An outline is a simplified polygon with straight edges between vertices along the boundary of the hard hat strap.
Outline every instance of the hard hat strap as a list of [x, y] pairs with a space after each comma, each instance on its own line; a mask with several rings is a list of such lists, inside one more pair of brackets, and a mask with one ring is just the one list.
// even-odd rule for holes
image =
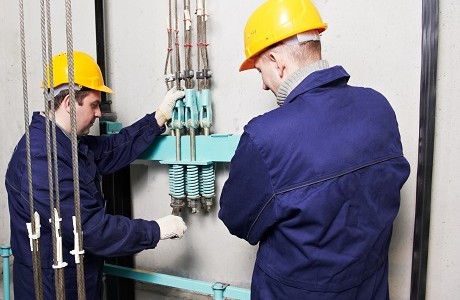
[[[68, 90], [69, 88], [69, 84], [65, 83], [67, 84], [62, 84], [54, 88], [54, 97], [56, 97], [60, 92], [64, 90]], [[80, 91], [82, 87], [83, 86], [76, 84], [74, 84], [74, 88], [76, 91]]]
[[296, 45], [305, 43], [309, 41], [318, 41], [320, 40], [320, 36], [318, 31], [316, 30], [309, 30], [311, 31], [307, 31], [299, 33], [288, 38], [283, 40], [282, 43], [288, 45]]

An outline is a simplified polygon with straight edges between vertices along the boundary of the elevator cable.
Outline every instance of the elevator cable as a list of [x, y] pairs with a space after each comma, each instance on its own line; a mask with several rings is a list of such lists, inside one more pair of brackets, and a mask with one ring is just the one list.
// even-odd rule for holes
[[190, 0], [184, 0], [184, 59], [185, 69], [184, 73], [185, 87], [187, 89], [193, 89], [193, 82], [194, 72], [192, 68], [192, 64], [191, 55], [192, 44], [191, 25]]
[[[181, 89], [181, 82], [182, 76], [180, 70], [179, 39], [178, 18], [178, 13], [177, 0], [174, 1], [174, 23], [172, 19], [173, 15], [173, 8], [172, 1], [169, 0], [168, 35], [168, 51], [165, 66], [165, 80], [168, 90], [175, 85], [176, 89]], [[169, 192], [171, 199], [172, 215], [179, 215], [181, 210], [184, 206], [185, 193], [184, 170], [184, 166], [179, 164], [170, 164], [168, 168], [169, 176]], [[178, 99], [172, 113], [172, 118], [169, 124], [171, 131], [171, 135], [175, 136], [176, 144], [176, 161], [181, 161], [181, 132], [184, 126], [184, 103], [182, 99]], [[175, 57], [175, 61], [173, 58], [173, 53]], [[173, 62], [176, 64], [173, 67]]]
[[70, 101], [71, 129], [72, 159], [73, 180], [74, 196], [75, 216], [73, 216], [74, 236], [74, 250], [71, 251], [75, 258], [77, 274], [78, 300], [85, 300], [86, 296], [84, 272], [84, 266], [83, 233], [81, 227], [80, 193], [79, 180], [78, 149], [76, 115], [75, 90], [74, 73], [73, 47], [72, 24], [72, 15], [71, 0], [65, 0], [66, 19], [66, 30], [67, 52], [69, 93]]
[[[211, 127], [213, 122], [210, 93], [212, 72], [209, 68], [207, 33], [207, 22], [208, 16], [205, 0], [197, 0], [197, 64], [198, 71], [196, 77], [197, 77], [198, 85], [197, 97], [199, 100], [199, 122], [205, 136], [209, 136]], [[201, 206], [207, 213], [211, 210], [215, 196], [215, 170], [212, 162], [209, 164], [201, 166], [200, 171], [200, 184]]]
[[196, 148], [195, 144], [196, 138], [196, 134], [199, 128], [198, 113], [196, 93], [193, 87], [193, 81], [194, 73], [192, 69], [191, 48], [192, 48], [191, 39], [191, 23], [190, 0], [184, 0], [184, 59], [186, 67], [184, 72], [185, 76], [185, 125], [189, 132], [190, 146], [190, 163], [186, 167], [186, 174], [185, 178], [186, 184], [186, 190], [188, 206], [191, 210], [192, 213], [196, 213], [200, 197], [199, 192], [199, 171], [198, 166], [193, 163], [196, 161]]
[[28, 180], [28, 197], [30, 218], [31, 222], [26, 224], [28, 230], [32, 255], [32, 259], [34, 283], [35, 296], [37, 300], [43, 300], [42, 272], [41, 270], [40, 243], [39, 239], [40, 237], [40, 219], [38, 214], [34, 208], [33, 188], [32, 177], [31, 152], [30, 142], [29, 121], [29, 108], [27, 84], [27, 67], [26, 60], [25, 41], [24, 18], [24, 13], [23, 0], [19, 0], [20, 28], [21, 51], [22, 67], [24, 113], [26, 145], [27, 176]]
[[164, 70], [164, 76], [167, 89], [168, 90], [172, 88], [172, 82], [174, 81], [173, 68], [173, 60], [172, 54], [173, 48], [172, 43], [173, 45], [172, 23], [172, 5], [171, 0], [169, 0], [169, 6], [168, 4], [169, 10], [168, 18], [167, 31], [167, 35], [168, 39], [167, 46], [167, 53]]
[[[50, 207], [50, 219], [52, 236], [53, 258], [53, 267], [55, 275], [55, 281], [56, 299], [65, 300], [64, 267], [68, 265], [63, 261], [61, 227], [60, 206], [57, 154], [56, 129], [54, 98], [53, 66], [52, 61], [52, 43], [50, 5], [50, 1], [46, 0], [46, 10], [44, 1], [41, 0], [41, 30], [42, 50], [43, 72], [44, 102], [45, 107], [47, 160], [48, 166], [49, 199]], [[52, 126], [50, 131], [50, 120]]]

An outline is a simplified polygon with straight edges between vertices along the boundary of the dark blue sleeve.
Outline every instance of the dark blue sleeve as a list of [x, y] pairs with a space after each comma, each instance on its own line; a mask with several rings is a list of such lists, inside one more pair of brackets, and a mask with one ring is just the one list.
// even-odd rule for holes
[[[146, 249], [150, 249], [155, 248], [160, 238], [160, 230], [158, 225], [155, 221], [151, 221], [140, 219], [132, 219], [119, 215], [113, 215], [106, 213], [105, 208], [97, 205], [96, 200], [91, 196], [91, 191], [86, 188], [81, 188], [80, 191], [82, 227], [84, 242], [84, 249], [92, 254], [104, 257], [110, 257], [131, 255]], [[62, 227], [68, 234], [66, 238], [73, 238], [73, 234], [70, 234], [72, 228], [70, 222], [65, 222]], [[63, 211], [68, 212], [73, 210], [73, 203], [67, 200], [63, 206]]]
[[155, 113], [148, 114], [141, 119], [129, 126], [124, 128], [117, 134], [102, 136], [84, 136], [82, 138], [95, 155], [95, 162], [99, 170], [102, 175], [109, 174], [117, 171], [126, 166], [139, 157], [142, 152], [152, 143], [155, 137], [161, 134], [165, 131], [165, 127], [159, 127], [155, 118]]
[[255, 245], [261, 240], [266, 232], [275, 224], [277, 219], [274, 198], [274, 194], [268, 170], [261, 153], [252, 140], [248, 133], [244, 131], [234, 156], [231, 161], [229, 177], [224, 185], [220, 199], [220, 206], [219, 217], [228, 228], [230, 233], [248, 241], [251, 244]]
[[[94, 179], [88, 179], [80, 176], [80, 204], [84, 249], [92, 254], [104, 257], [122, 256], [134, 254], [146, 249], [155, 248], [160, 238], [160, 230], [158, 224], [154, 221], [138, 219], [133, 220], [119, 215], [111, 215], [106, 213], [103, 200], [98, 197], [98, 188]], [[75, 214], [73, 178], [71, 165], [59, 156], [59, 182], [61, 215], [62, 221], [61, 228], [63, 243], [72, 249], [74, 240], [72, 218]], [[48, 179], [46, 175], [47, 161], [46, 156], [34, 156], [33, 161], [33, 178], [35, 207], [45, 221], [50, 217]], [[22, 183], [22, 191], [27, 191], [27, 176], [23, 176]], [[49, 228], [48, 222], [42, 222], [42, 226]], [[26, 192], [23, 197], [28, 197]], [[68, 255], [67, 251], [64, 255]]]

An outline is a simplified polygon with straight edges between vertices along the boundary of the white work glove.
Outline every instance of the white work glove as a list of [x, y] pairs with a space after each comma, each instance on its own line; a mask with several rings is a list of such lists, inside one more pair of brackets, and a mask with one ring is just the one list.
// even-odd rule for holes
[[162, 114], [166, 121], [170, 119], [171, 119], [173, 110], [175, 106], [177, 100], [181, 98], [184, 98], [185, 94], [186, 93], [182, 90], [176, 90], [176, 87], [172, 87], [166, 94], [163, 100], [158, 109], [158, 111]]
[[173, 215], [169, 215], [156, 220], [160, 228], [160, 239], [165, 240], [163, 239], [181, 238], [184, 234], [187, 229], [187, 227], [185, 223], [181, 217]]

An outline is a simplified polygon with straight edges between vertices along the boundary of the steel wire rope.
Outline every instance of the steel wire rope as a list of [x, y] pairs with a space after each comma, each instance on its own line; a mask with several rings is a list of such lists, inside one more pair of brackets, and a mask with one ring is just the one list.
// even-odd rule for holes
[[202, 25], [201, 23], [202, 29], [202, 49], [201, 53], [203, 62], [203, 69], [204, 69], [206, 73], [204, 77], [204, 84], [203, 88], [205, 89], [209, 89], [210, 85], [210, 78], [208, 73], [209, 69], [209, 65], [207, 49], [208, 44], [207, 43], [207, 16], [206, 1], [202, 0], [203, 2], [203, 8]]
[[[193, 89], [193, 76], [191, 54], [191, 29], [190, 6], [190, 0], [184, 0], [183, 4], [184, 6], [184, 59], [185, 69], [184, 73], [185, 81], [185, 88], [189, 90]], [[197, 109], [196, 94], [194, 93], [189, 93], [186, 97], [186, 126], [189, 130], [190, 146], [190, 161], [196, 161], [195, 148], [195, 139], [198, 122], [196, 118], [197, 117], [196, 113]], [[199, 197], [198, 166], [194, 165], [186, 165], [186, 172], [185, 180], [186, 184], [186, 192], [188, 201], [188, 205], [191, 209], [192, 213], [196, 213], [197, 201]]]
[[66, 39], [67, 49], [68, 71], [69, 94], [70, 100], [71, 128], [72, 158], [73, 181], [74, 193], [74, 202], [75, 210], [74, 229], [77, 236], [75, 239], [76, 244], [74, 253], [75, 257], [77, 273], [78, 300], [86, 300], [85, 280], [84, 276], [83, 235], [81, 227], [80, 193], [79, 180], [78, 153], [76, 114], [74, 71], [73, 47], [72, 24], [72, 15], [71, 0], [65, 0], [66, 22]]
[[184, 58], [185, 70], [184, 74], [185, 80], [185, 89], [189, 89], [193, 88], [193, 73], [192, 69], [191, 50], [192, 46], [191, 37], [191, 27], [190, 4], [190, 0], [184, 0]]
[[[211, 86], [211, 76], [212, 74], [209, 69], [209, 59], [207, 49], [208, 45], [207, 40], [207, 15], [206, 0], [197, 0], [197, 55], [198, 69], [200, 73], [198, 86], [198, 90], [204, 93], [204, 90], [209, 90]], [[208, 165], [201, 166], [200, 171], [200, 193], [202, 197], [202, 207], [209, 212], [211, 208], [215, 194], [214, 192], [215, 188], [215, 171], [213, 163]], [[208, 136], [210, 134], [211, 120], [207, 119], [209, 116], [206, 108], [206, 115], [207, 122], [206, 126], [203, 126], [204, 135]], [[203, 118], [202, 114], [199, 118]], [[205, 104], [210, 105], [210, 102]]]
[[[171, 202], [172, 212], [173, 215], [178, 215], [184, 205], [183, 199], [185, 198], [184, 191], [184, 166], [177, 164], [172, 164], [169, 168]], [[180, 82], [182, 78], [181, 74], [180, 65], [179, 35], [178, 14], [178, 1], [174, 0], [174, 43], [175, 65], [175, 72], [174, 77], [176, 90], [182, 90]], [[177, 114], [173, 114], [172, 127], [171, 134], [176, 137], [176, 160], [181, 161], [181, 134], [184, 111], [183, 110], [182, 100], [178, 100], [176, 106]], [[170, 0], [169, 4], [170, 16], [170, 21], [172, 17], [172, 4]]]
[[[29, 121], [29, 107], [27, 83], [27, 74], [26, 51], [25, 40], [24, 17], [24, 10], [23, 1], [19, 0], [20, 28], [21, 59], [22, 63], [23, 94], [25, 131], [26, 141], [26, 157], [27, 167], [28, 189], [29, 213], [30, 213], [31, 225], [30, 232], [32, 236], [28, 236], [31, 238], [37, 234], [36, 229], [36, 224], [34, 207], [32, 175], [31, 154], [30, 140]], [[41, 269], [40, 248], [39, 237], [32, 239], [31, 246], [34, 283], [35, 298], [38, 300], [43, 300], [42, 274]]]
[[[62, 264], [62, 251], [57, 251], [62, 248], [62, 240], [58, 238], [57, 234], [61, 234], [55, 229], [60, 227], [60, 205], [57, 158], [56, 133], [56, 126], [54, 100], [54, 87], [53, 74], [52, 51], [52, 42], [50, 5], [50, 1], [46, 0], [46, 9], [44, 0], [41, 0], [41, 25], [43, 76], [44, 100], [45, 107], [47, 156], [48, 164], [49, 196], [52, 239], [53, 253], [53, 265], [55, 276], [55, 281], [56, 299], [61, 300], [65, 300], [64, 268], [66, 264]], [[51, 122], [51, 133], [50, 130], [50, 120]]]
[[175, 29], [174, 27], [175, 35], [175, 63], [176, 71], [175, 75], [176, 89], [178, 90], [182, 89], [180, 84], [181, 78], [180, 56], [180, 52], [179, 47], [180, 46], [179, 39], [178, 15], [178, 2], [179, 1], [175, 0], [175, 12], [174, 10], [175, 16]]
[[206, 39], [207, 39], [206, 30], [206, 21], [207, 17], [205, 0], [196, 0], [197, 6], [197, 69], [200, 74], [197, 78], [198, 80], [198, 90], [208, 89], [210, 85], [210, 76], [208, 68], [209, 63], [208, 62], [207, 47], [208, 45]]
[[[168, 26], [167, 30], [168, 40], [168, 44], [167, 53], [164, 70], [165, 82], [168, 90], [173, 87], [172, 86], [172, 78], [169, 76], [172, 76], [173, 72], [173, 60], [172, 53], [173, 49], [172, 42], [173, 44], [172, 27], [172, 5], [171, 0], [169, 0], [169, 5]], [[168, 66], [169, 68], [169, 75], [168, 72]]]
[[202, 32], [201, 25], [202, 21], [200, 9], [202, 9], [200, 6], [200, 0], [197, 0], [196, 3], [197, 24], [196, 26], [197, 28], [197, 73], [198, 71], [197, 78], [197, 88], [199, 92], [202, 88], [202, 81], [200, 77], [199, 72], [201, 72], [201, 61], [200, 57], [201, 47], [200, 41], [201, 43], [201, 36]]

